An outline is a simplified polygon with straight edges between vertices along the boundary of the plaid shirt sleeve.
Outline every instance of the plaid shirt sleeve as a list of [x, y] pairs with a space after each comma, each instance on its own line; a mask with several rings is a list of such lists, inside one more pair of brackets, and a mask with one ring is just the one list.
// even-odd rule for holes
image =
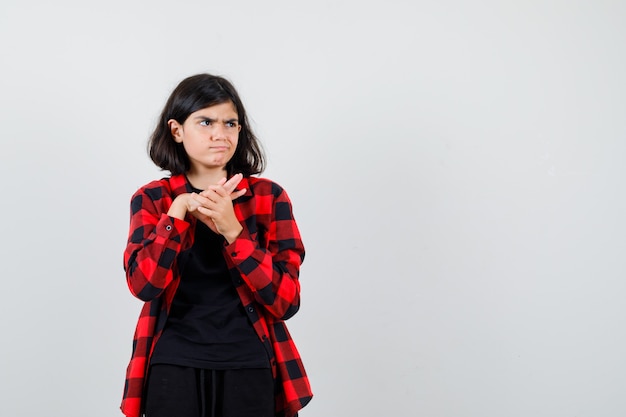
[[248, 178], [239, 185], [249, 190], [246, 194], [235, 201], [235, 213], [244, 228], [239, 238], [225, 248], [225, 257], [233, 273], [238, 293], [254, 327], [263, 342], [272, 345], [269, 349], [273, 371], [277, 382], [275, 416], [280, 417], [293, 417], [311, 400], [313, 396], [307, 375], [299, 353], [284, 322], [298, 311], [300, 304], [299, 270], [305, 254], [300, 234], [293, 216], [291, 203], [287, 194], [280, 186], [266, 179]]
[[247, 204], [244, 196], [241, 203], [235, 204], [235, 213], [244, 227], [240, 236], [231, 244], [227, 246], [225, 251], [228, 262], [237, 269], [241, 278], [252, 293], [256, 302], [275, 318], [285, 320], [294, 315], [299, 310], [300, 300], [299, 268], [304, 258], [304, 249], [299, 231], [293, 216], [291, 202], [286, 192], [278, 185], [265, 179], [249, 178], [250, 186], [254, 195], [254, 204]]
[[144, 301], [150, 301], [161, 295], [175, 277], [173, 265], [177, 256], [181, 251], [188, 238], [191, 223], [166, 215], [172, 201], [171, 197], [161, 182], [153, 182], [137, 191], [131, 199], [131, 213], [130, 228], [127, 247], [124, 253], [124, 268], [126, 272], [127, 282], [132, 294]]

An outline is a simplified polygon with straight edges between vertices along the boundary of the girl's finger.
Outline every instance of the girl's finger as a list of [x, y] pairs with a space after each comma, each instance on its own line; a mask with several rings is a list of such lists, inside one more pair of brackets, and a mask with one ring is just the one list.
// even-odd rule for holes
[[211, 218], [215, 213], [210, 209], [207, 208], [203, 206], [199, 206], [197, 209], [199, 212]]
[[237, 185], [240, 183], [243, 178], [243, 174], [239, 173], [237, 174], [236, 174], [223, 184], [224, 189], [229, 193], [231, 193], [235, 190]]
[[230, 194], [231, 200], [234, 200], [245, 194], [247, 190], [244, 187], [244, 189], [236, 191]]
[[206, 191], [210, 193], [213, 192], [217, 193], [221, 195], [222, 193], [226, 193], [226, 191], [222, 186], [218, 185], [210, 185]]
[[214, 201], [211, 197], [211, 193], [206, 192], [208, 191], [204, 191], [200, 194], [195, 194], [195, 192], [192, 196], [193, 198], [198, 204], [202, 206], [209, 205], [209, 204], [214, 203]]

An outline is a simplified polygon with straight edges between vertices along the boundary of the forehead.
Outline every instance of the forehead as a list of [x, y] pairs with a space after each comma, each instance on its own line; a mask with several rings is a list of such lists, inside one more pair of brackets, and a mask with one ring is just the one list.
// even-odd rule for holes
[[230, 100], [226, 102], [212, 105], [196, 111], [190, 114], [190, 118], [197, 117], [207, 117], [213, 119], [230, 119], [238, 117], [237, 111], [234, 105]]

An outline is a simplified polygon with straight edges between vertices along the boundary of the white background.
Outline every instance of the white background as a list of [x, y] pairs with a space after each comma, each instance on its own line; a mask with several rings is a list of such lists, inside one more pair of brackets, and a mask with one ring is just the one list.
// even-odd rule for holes
[[165, 176], [147, 159], [145, 144], [166, 98], [179, 80], [201, 71], [227, 76], [237, 86], [270, 159], [265, 175], [288, 189], [308, 252], [302, 270], [303, 306], [288, 324], [302, 353], [316, 396], [301, 416], [589, 417], [626, 415], [626, 282], [626, 198], [624, 194], [626, 143], [626, 3], [618, 1], [494, 0], [391, 1], [157, 1], [57, 2], [4, 0], [0, 4], [1, 231], [0, 416], [121, 416], [118, 408], [136, 320], [141, 304], [127, 291], [122, 264], [132, 192], [148, 181]]

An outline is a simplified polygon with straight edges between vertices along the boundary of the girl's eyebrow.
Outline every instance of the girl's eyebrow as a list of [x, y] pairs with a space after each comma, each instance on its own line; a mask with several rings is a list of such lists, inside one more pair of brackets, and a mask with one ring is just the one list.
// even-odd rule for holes
[[[200, 115], [193, 118], [196, 120], [204, 120], [212, 122], [214, 122], [217, 120], [210, 117]], [[238, 118], [230, 118], [232, 119], [227, 119], [223, 121], [225, 122], [238, 122]]]

